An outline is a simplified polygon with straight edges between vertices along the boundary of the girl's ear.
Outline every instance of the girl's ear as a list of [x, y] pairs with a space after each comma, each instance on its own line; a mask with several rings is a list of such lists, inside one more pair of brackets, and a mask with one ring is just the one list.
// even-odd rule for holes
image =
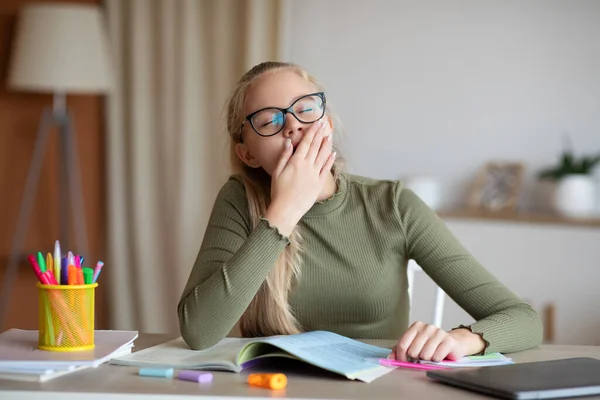
[[252, 168], [259, 168], [260, 166], [259, 162], [254, 157], [247, 146], [242, 143], [237, 143], [235, 146], [235, 150], [238, 157], [243, 163]]

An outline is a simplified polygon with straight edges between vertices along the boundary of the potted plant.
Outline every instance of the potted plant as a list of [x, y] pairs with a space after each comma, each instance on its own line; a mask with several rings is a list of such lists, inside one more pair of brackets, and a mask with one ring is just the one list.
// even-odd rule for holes
[[558, 165], [540, 171], [538, 177], [542, 179], [554, 181], [556, 185], [554, 197], [554, 207], [560, 213], [570, 217], [588, 217], [596, 212], [596, 184], [593, 177], [593, 170], [600, 162], [600, 155], [576, 157], [572, 150], [566, 150], [562, 153]]

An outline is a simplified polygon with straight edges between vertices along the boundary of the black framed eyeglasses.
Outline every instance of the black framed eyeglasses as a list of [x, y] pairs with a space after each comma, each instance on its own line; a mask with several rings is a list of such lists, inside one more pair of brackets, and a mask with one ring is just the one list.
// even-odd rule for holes
[[267, 137], [275, 135], [282, 131], [286, 123], [287, 114], [292, 114], [300, 123], [312, 123], [322, 118], [325, 114], [326, 102], [326, 98], [324, 92], [316, 92], [301, 97], [294, 101], [287, 109], [274, 107], [267, 107], [254, 112], [246, 116], [241, 128], [248, 121], [255, 132], [260, 136]]

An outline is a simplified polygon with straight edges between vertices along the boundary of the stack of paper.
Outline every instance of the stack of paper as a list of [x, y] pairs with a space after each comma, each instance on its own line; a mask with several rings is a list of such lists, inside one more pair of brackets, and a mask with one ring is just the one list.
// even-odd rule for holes
[[467, 367], [482, 367], [503, 365], [515, 363], [512, 359], [507, 357], [500, 353], [491, 353], [486, 355], [476, 356], [467, 356], [455, 361], [443, 361], [439, 362], [427, 361], [418, 361], [422, 364], [427, 364], [436, 365], [454, 368]]
[[87, 368], [96, 367], [114, 357], [119, 357], [131, 353], [133, 342], [138, 336], [138, 331], [108, 331], [98, 330], [94, 332], [95, 349], [85, 351], [63, 352], [46, 351], [37, 349], [38, 339], [38, 331], [31, 331], [15, 329], [11, 329], [0, 334], [0, 379], [5, 379], [44, 382], [57, 377]]

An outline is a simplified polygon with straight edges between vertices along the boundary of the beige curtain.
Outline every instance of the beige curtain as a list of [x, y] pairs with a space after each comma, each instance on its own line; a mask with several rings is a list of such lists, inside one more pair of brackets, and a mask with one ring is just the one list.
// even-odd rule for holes
[[259, 61], [282, 58], [281, 38], [286, 35], [280, 22], [286, 18], [286, 1], [277, 0], [105, 0], [117, 85], [108, 100], [107, 115], [107, 140], [108, 258], [103, 273], [110, 285], [109, 294], [111, 329], [133, 329], [145, 332], [178, 332], [176, 305], [198, 251], [214, 198], [230, 173], [224, 107], [229, 90], [243, 72]]

